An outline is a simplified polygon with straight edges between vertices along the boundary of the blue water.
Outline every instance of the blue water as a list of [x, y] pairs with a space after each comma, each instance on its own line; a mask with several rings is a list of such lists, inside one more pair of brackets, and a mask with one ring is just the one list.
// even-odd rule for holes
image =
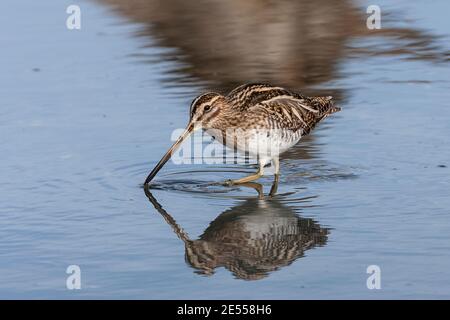
[[[66, 8], [72, 1], [5, 1], [0, 26], [1, 61], [0, 99], [0, 298], [164, 298], [221, 299], [450, 298], [450, 177], [450, 116], [449, 23], [446, 15], [450, 7], [448, 1], [380, 2], [383, 14], [382, 30], [377, 35], [365, 29], [365, 2], [318, 2], [313, 6], [276, 7], [277, 14], [232, 2], [213, 23], [197, 19], [198, 6], [168, 2], [155, 13], [153, 0], [146, 6], [139, 0], [78, 1], [82, 15], [82, 30], [66, 29]], [[157, 187], [151, 191], [152, 204], [140, 184], [169, 146], [172, 130], [186, 126], [190, 101], [198, 94], [209, 89], [225, 90], [250, 80], [271, 82], [314, 94], [334, 94], [343, 111], [327, 119], [310, 136], [281, 158], [282, 175], [276, 197], [261, 199], [253, 188], [211, 186], [207, 183], [240, 177], [254, 169], [249, 165], [167, 165], [156, 178]], [[81, 290], [66, 289], [66, 267], [77, 264], [81, 269]], [[381, 268], [381, 290], [368, 290], [366, 268], [372, 264]], [[260, 180], [267, 195], [271, 186], [271, 175]], [[312, 18], [299, 27], [294, 23], [303, 13]], [[358, 25], [344, 15], [352, 12], [363, 21]], [[253, 40], [259, 31], [269, 34], [260, 42]], [[230, 14], [254, 10], [252, 17]], [[279, 22], [278, 14], [292, 12]]]

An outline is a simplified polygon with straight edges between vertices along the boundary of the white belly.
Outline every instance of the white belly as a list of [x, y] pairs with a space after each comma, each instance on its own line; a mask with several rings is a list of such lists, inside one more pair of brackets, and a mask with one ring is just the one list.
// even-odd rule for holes
[[234, 148], [236, 145], [237, 150], [242, 153], [248, 153], [250, 156], [269, 159], [273, 159], [293, 146], [301, 139], [301, 131], [293, 132], [278, 130], [272, 130], [268, 131], [262, 130], [250, 130], [252, 131], [240, 132], [240, 134], [235, 134], [231, 137], [227, 135], [226, 145], [230, 148]]

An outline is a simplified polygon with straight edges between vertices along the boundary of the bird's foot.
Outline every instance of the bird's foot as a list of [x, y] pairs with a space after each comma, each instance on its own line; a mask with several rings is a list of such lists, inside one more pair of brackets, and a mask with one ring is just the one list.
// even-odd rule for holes
[[232, 180], [230, 179], [229, 179], [227, 181], [226, 179], [223, 183], [224, 186], [229, 186], [227, 187], [232, 186], [236, 183]]
[[273, 183], [271, 187], [271, 189], [269, 193], [269, 197], [274, 197], [276, 195], [278, 188], [279, 178], [279, 174], [275, 174]]

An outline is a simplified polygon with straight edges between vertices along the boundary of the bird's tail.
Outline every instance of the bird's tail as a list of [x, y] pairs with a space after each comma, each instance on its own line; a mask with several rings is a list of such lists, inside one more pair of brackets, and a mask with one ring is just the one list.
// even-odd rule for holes
[[334, 105], [333, 97], [331, 96], [328, 96], [324, 97], [315, 97], [311, 100], [316, 106], [316, 107], [319, 111], [319, 117], [327, 116], [334, 113], [341, 111], [340, 107]]
[[335, 113], [341, 111], [341, 107], [335, 106], [333, 106], [329, 109], [328, 114], [330, 114]]

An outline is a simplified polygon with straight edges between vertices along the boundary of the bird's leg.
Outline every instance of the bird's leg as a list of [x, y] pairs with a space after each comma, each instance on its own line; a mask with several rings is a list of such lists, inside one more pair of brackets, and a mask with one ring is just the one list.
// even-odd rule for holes
[[279, 175], [280, 169], [279, 158], [277, 157], [275, 158], [273, 158], [274, 170], [275, 168], [274, 180], [270, 191], [269, 194], [271, 197], [275, 195], [277, 191], [279, 180]]
[[234, 180], [229, 180], [225, 181], [225, 185], [231, 186], [232, 185], [247, 183], [258, 179], [263, 176], [264, 172], [264, 165], [260, 163], [259, 162], [259, 167], [257, 172], [254, 174], [240, 179]]
[[275, 172], [275, 176], [279, 176], [280, 172], [280, 162], [278, 157], [274, 157], [272, 160], [274, 167]]
[[252, 188], [257, 191], [258, 195], [258, 199], [264, 199], [263, 187], [261, 184], [253, 182], [246, 182], [248, 183], [244, 183], [240, 184], [240, 186]]

